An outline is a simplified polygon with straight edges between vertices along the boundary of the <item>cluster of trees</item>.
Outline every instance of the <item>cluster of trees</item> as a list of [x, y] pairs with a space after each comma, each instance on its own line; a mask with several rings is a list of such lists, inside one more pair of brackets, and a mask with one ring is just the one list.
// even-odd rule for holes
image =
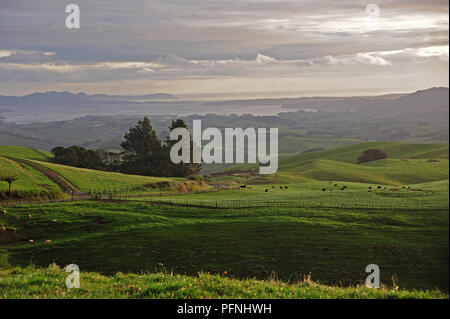
[[384, 152], [380, 150], [376, 149], [368, 149], [370, 150], [365, 150], [362, 155], [358, 158], [358, 164], [366, 163], [369, 162], [383, 159], [387, 158], [387, 154]]
[[[116, 171], [129, 174], [152, 176], [181, 177], [197, 174], [201, 169], [201, 164], [189, 163], [174, 164], [170, 159], [170, 151], [173, 145], [179, 141], [171, 141], [168, 136], [165, 141], [160, 141], [157, 134], [153, 128], [148, 117], [144, 117], [144, 119], [140, 121], [125, 134], [124, 141], [120, 144], [124, 151], [120, 154], [98, 150], [88, 150], [78, 146], [73, 146], [65, 148], [60, 146], [53, 148], [51, 152], [54, 154], [54, 159], [57, 163], [76, 167], [100, 170]], [[181, 118], [171, 122], [169, 129], [171, 131], [177, 128], [187, 128], [186, 124]]]
[[[196, 174], [201, 170], [201, 164], [192, 163], [192, 158], [190, 163], [186, 163], [174, 164], [170, 158], [170, 151], [173, 145], [178, 142], [177, 140], [171, 141], [168, 136], [164, 142], [160, 141], [156, 133], [153, 128], [149, 119], [146, 116], [143, 120], [139, 121], [136, 126], [131, 128], [125, 135], [121, 146], [124, 150], [122, 154], [122, 169], [123, 173], [154, 176], [184, 177]], [[186, 124], [181, 118], [171, 122], [169, 127], [169, 131], [179, 128], [187, 128]], [[191, 148], [193, 144], [191, 141]]]
[[100, 170], [104, 170], [106, 168], [103, 160], [100, 155], [100, 151], [88, 150], [82, 147], [78, 146], [71, 146], [66, 148], [59, 146], [51, 150], [54, 156], [54, 161], [57, 163], [70, 166]]

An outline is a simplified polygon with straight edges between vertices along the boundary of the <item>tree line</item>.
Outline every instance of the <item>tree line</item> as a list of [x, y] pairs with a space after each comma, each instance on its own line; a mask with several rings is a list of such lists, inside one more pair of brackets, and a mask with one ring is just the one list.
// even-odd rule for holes
[[[202, 165], [194, 163], [186, 163], [174, 164], [170, 159], [170, 151], [173, 145], [179, 141], [175, 140], [170, 140], [168, 136], [164, 141], [159, 140], [157, 133], [154, 130], [148, 117], [144, 117], [124, 135], [124, 139], [121, 144], [123, 151], [119, 153], [109, 152], [101, 150], [89, 150], [79, 146], [71, 146], [66, 148], [60, 146], [56, 147], [51, 150], [54, 156], [54, 161], [57, 163], [76, 167], [119, 172], [130, 174], [149, 176], [180, 177], [184, 177], [197, 174], [201, 169]], [[169, 131], [179, 128], [187, 128], [186, 124], [181, 118], [171, 122], [169, 127]]]

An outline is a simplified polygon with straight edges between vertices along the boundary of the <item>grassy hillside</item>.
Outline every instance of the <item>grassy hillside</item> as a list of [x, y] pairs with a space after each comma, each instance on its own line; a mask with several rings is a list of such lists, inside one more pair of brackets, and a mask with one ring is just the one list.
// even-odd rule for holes
[[[223, 174], [239, 176], [245, 176], [241, 178], [234, 178], [244, 183], [272, 184], [276, 183], [296, 183], [316, 181], [332, 181], [374, 183], [386, 185], [400, 185], [431, 182], [432, 181], [447, 180], [449, 176], [449, 149], [447, 144], [412, 144], [393, 142], [370, 142], [366, 143], [340, 147], [335, 149], [280, 157], [279, 162], [278, 173], [273, 176], [264, 176], [258, 175], [257, 169], [249, 165], [236, 166]], [[387, 159], [375, 161], [363, 164], [357, 164], [358, 157], [367, 149], [379, 149], [387, 153]], [[242, 172], [248, 172], [247, 177]]]
[[167, 178], [161, 178], [141, 176], [121, 174], [121, 173], [99, 171], [95, 170], [67, 166], [58, 164], [40, 162], [38, 163], [51, 169], [64, 176], [84, 192], [88, 192], [90, 190], [127, 189], [131, 189], [148, 184], [161, 182], [171, 180]]
[[47, 161], [53, 157], [52, 153], [31, 148], [19, 146], [1, 146], [0, 144], [0, 156], [5, 156], [34, 160]]
[[166, 191], [177, 191], [200, 190], [209, 189], [208, 185], [202, 185], [194, 181], [188, 181], [178, 178], [166, 178], [132, 175], [113, 172], [109, 172], [73, 167], [50, 163], [39, 162], [39, 164], [49, 168], [62, 175], [73, 183], [81, 190], [85, 192], [94, 191], [112, 190], [117, 191], [130, 191], [136, 193], [142, 193]]
[[80, 289], [65, 289], [64, 284], [67, 273], [56, 265], [52, 265], [45, 269], [31, 267], [23, 268], [0, 269], [0, 284], [3, 288], [0, 292], [0, 298], [14, 299], [33, 298], [56, 298], [60, 299], [71, 298], [118, 298], [149, 299], [153, 298], [172, 299], [212, 299], [240, 298], [249, 299], [306, 299], [310, 298], [319, 299], [366, 299], [396, 299], [400, 298], [417, 299], [446, 299], [449, 295], [436, 290], [428, 291], [381, 289], [368, 289], [364, 287], [352, 287], [346, 288], [321, 285], [308, 280], [296, 283], [288, 284], [274, 279], [265, 281], [253, 280], [238, 280], [217, 275], [201, 274], [195, 277], [162, 273], [147, 274], [141, 275], [119, 273], [113, 276], [105, 276], [97, 273], [87, 272], [81, 272]]
[[[28, 166], [18, 164], [17, 162], [1, 157], [0, 158], [0, 176], [11, 173], [16, 175], [19, 179], [13, 183], [12, 189], [13, 193], [13, 197], [19, 198], [36, 199], [40, 198], [44, 199], [60, 197], [62, 194], [58, 186], [38, 171]], [[0, 200], [4, 199], [8, 190], [8, 183], [0, 181]]]
[[[53, 172], [62, 176], [62, 178], [75, 186], [83, 192], [87, 192], [120, 191], [128, 193], [145, 193], [166, 191], [177, 192], [208, 190], [210, 186], [195, 181], [173, 178], [164, 178], [130, 175], [112, 172], [107, 172], [73, 167], [51, 163], [52, 154], [47, 152], [19, 146], [0, 146], [0, 176], [4, 174], [16, 174], [19, 180], [13, 183], [13, 198], [20, 199], [46, 199], [50, 198], [64, 197], [60, 187], [38, 170], [40, 167], [47, 171], [49, 169]], [[5, 199], [5, 192], [8, 188], [7, 182], [0, 182], [0, 200]], [[25, 159], [29, 162], [10, 159], [2, 156], [7, 156], [12, 158]], [[39, 165], [38, 169], [33, 168], [31, 164]]]
[[329, 150], [310, 153], [291, 156], [280, 160], [280, 167], [286, 170], [308, 161], [321, 159], [322, 160], [330, 160], [356, 164], [359, 156], [367, 149], [379, 149], [387, 154], [389, 159], [431, 159], [449, 159], [449, 147], [445, 144], [412, 144], [396, 142], [366, 142], [368, 143], [356, 144], [342, 147]]
[[222, 209], [179, 207], [129, 202], [125, 203], [75, 202], [9, 207], [6, 215], [0, 215], [1, 233], [0, 259], [4, 267], [25, 267], [31, 264], [45, 268], [54, 262], [63, 266], [74, 263], [82, 270], [113, 274], [117, 272], [152, 272], [162, 265], [169, 271], [179, 274], [194, 275], [202, 271], [214, 274], [228, 273], [231, 277], [268, 279], [274, 271], [282, 281], [301, 279], [310, 273], [312, 280], [329, 285], [359, 285], [366, 279], [365, 268], [368, 264], [375, 263], [381, 267], [381, 282], [389, 287], [395, 284], [408, 289], [435, 289], [448, 290], [448, 211], [380, 209], [340, 209], [281, 207], [274, 206], [244, 209]]
[[[138, 197], [107, 202], [89, 201], [33, 205], [18, 205], [6, 208], [7, 214], [0, 214], [0, 287], [0, 297], [18, 298], [49, 297], [76, 298], [86, 297], [145, 298], [313, 298], [401, 298], [448, 298], [449, 270], [448, 265], [449, 239], [448, 226], [449, 176], [448, 145], [414, 145], [399, 143], [366, 143], [339, 148], [335, 150], [303, 154], [281, 159], [279, 172], [272, 176], [255, 176], [252, 171], [216, 178], [224, 183], [238, 180], [250, 187], [240, 190], [223, 190], [218, 192], [177, 196]], [[136, 176], [82, 169], [33, 160], [63, 176], [85, 192], [92, 190], [127, 190], [134, 194], [171, 189], [208, 189], [207, 185], [194, 181]], [[56, 189], [40, 172], [26, 165], [0, 157], [0, 170], [21, 173], [16, 186], [24, 190]], [[381, 267], [381, 283], [389, 289], [399, 286], [400, 290], [369, 290], [359, 287], [366, 278], [365, 267], [373, 262]], [[64, 287], [65, 272], [52, 263], [63, 266], [73, 263], [79, 265], [82, 272], [82, 290], [68, 292]], [[378, 148], [388, 153], [387, 159], [359, 165], [354, 162], [367, 148]], [[309, 274], [313, 281], [301, 282]], [[21, 156], [31, 156], [23, 150]]]
[[280, 168], [280, 176], [288, 180], [296, 181], [296, 174], [313, 180], [326, 181], [326, 180], [370, 183], [376, 183], [386, 185], [402, 185], [444, 180], [449, 178], [449, 162], [446, 158], [435, 162], [431, 162], [427, 160], [413, 160], [387, 159], [372, 162], [360, 165], [337, 161], [327, 160], [315, 160], [302, 162], [294, 166], [292, 165], [287, 168], [284, 167]]

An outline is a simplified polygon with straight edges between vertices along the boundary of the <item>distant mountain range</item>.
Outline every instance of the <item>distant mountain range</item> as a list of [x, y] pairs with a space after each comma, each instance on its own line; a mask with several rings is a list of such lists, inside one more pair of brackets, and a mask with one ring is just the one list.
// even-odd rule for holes
[[424, 115], [439, 116], [448, 116], [449, 112], [449, 88], [439, 87], [419, 91], [408, 94], [393, 94], [377, 96], [357, 97], [313, 97], [270, 99], [242, 100], [235, 100], [216, 102], [210, 102], [207, 104], [213, 106], [248, 105], [283, 105], [283, 108], [294, 110], [309, 110], [340, 112], [362, 112], [367, 115], [386, 116], [420, 116]]
[[[399, 116], [421, 118], [425, 117], [441, 119], [449, 115], [449, 88], [438, 87], [419, 91], [408, 94], [392, 94], [377, 96], [349, 97], [310, 97], [271, 99], [237, 100], [198, 103], [199, 109], [211, 110], [211, 114], [218, 109], [234, 108], [239, 107], [272, 106], [281, 107], [287, 112], [297, 111], [314, 112], [350, 112], [378, 118], [391, 118]], [[69, 110], [76, 113], [80, 109], [76, 107], [84, 107], [95, 108], [98, 114], [113, 112], [117, 113], [117, 109], [128, 105], [135, 113], [138, 108], [147, 110], [150, 104], [153, 114], [157, 114], [157, 106], [171, 114], [177, 114], [182, 109], [186, 109], [186, 105], [175, 96], [162, 93], [142, 95], [114, 95], [98, 94], [90, 95], [83, 93], [74, 94], [67, 92], [46, 92], [44, 93], [35, 93], [23, 96], [0, 96], [0, 107], [3, 107], [3, 116], [14, 108], [15, 112], [27, 112], [38, 109], [43, 113], [53, 114], [58, 111]]]
[[172, 101], [177, 100], [177, 97], [169, 94], [162, 93], [143, 95], [114, 95], [98, 94], [90, 95], [83, 93], [74, 94], [67, 92], [53, 92], [34, 93], [23, 96], [6, 96], [0, 95], [0, 106], [59, 106], [81, 106], [111, 103], [137, 103], [153, 101]]

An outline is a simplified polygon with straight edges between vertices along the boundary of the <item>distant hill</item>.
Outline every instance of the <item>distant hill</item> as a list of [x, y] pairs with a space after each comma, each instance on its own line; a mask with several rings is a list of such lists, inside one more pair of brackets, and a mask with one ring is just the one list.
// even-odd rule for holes
[[243, 105], [282, 105], [286, 109], [295, 109], [325, 111], [342, 112], [363, 112], [367, 115], [374, 115], [378, 117], [391, 116], [419, 116], [423, 115], [440, 116], [448, 116], [449, 112], [449, 88], [439, 87], [419, 91], [409, 94], [393, 94], [377, 96], [353, 97], [311, 97], [275, 99], [236, 100], [217, 102], [210, 102], [206, 105], [216, 106]]
[[354, 144], [334, 149], [290, 156], [280, 160], [280, 167], [286, 169], [293, 165], [297, 165], [303, 162], [320, 159], [325, 160], [330, 160], [348, 163], [356, 164], [359, 156], [367, 149], [379, 149], [386, 153], [389, 159], [449, 159], [449, 146], [446, 144], [415, 144], [396, 142], [368, 142], [366, 143]]
[[60, 106], [94, 106], [99, 103], [101, 104], [108, 103], [112, 104], [125, 102], [130, 103], [135, 103], [149, 101], [164, 101], [175, 100], [178, 98], [172, 95], [162, 93], [143, 95], [114, 95], [98, 94], [90, 95], [83, 93], [74, 94], [69, 92], [53, 92], [35, 93], [23, 96], [6, 96], [0, 95], [0, 105], [5, 106]]
[[[236, 176], [250, 174], [250, 178], [245, 183], [298, 183], [316, 181], [324, 181], [374, 183], [384, 185], [404, 185], [449, 180], [449, 146], [445, 144], [412, 144], [396, 142], [366, 142], [368, 143], [355, 144], [334, 149], [280, 157], [278, 171], [275, 177], [256, 174], [257, 169], [252, 165], [237, 165], [227, 170], [222, 174]], [[366, 149], [378, 149], [388, 154], [387, 159], [374, 161], [363, 164], [357, 164], [357, 159]]]
[[[449, 179], [449, 146], [442, 144], [412, 144], [393, 142], [370, 142], [342, 147], [337, 149], [290, 156], [279, 160], [279, 173], [285, 180], [294, 181], [298, 179], [305, 180], [361, 182], [366, 183], [375, 183], [389, 185], [401, 185], [422, 183]], [[358, 165], [356, 160], [366, 149], [379, 149], [387, 154], [389, 158]]]

